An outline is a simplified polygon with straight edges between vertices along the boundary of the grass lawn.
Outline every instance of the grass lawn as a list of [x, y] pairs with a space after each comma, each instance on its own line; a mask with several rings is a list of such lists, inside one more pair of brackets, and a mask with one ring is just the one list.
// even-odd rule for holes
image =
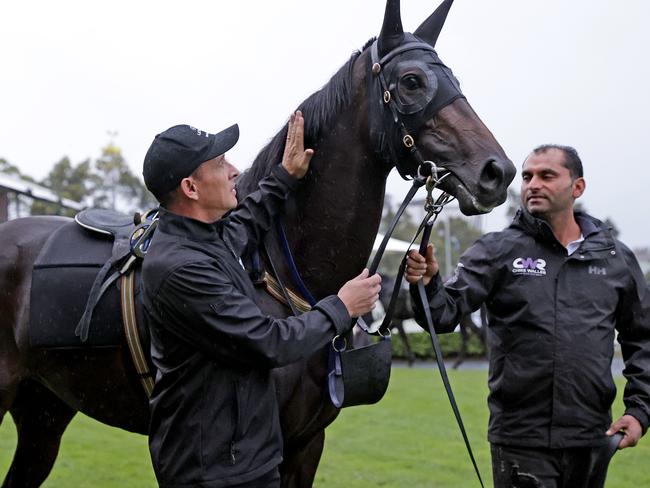
[[[437, 372], [430, 369], [410, 369], [396, 368], [386, 397], [378, 405], [345, 409], [337, 420], [327, 431], [326, 447], [315, 483], [316, 487], [368, 488], [377, 486], [406, 488], [429, 487], [474, 487], [478, 485]], [[107, 427], [79, 414], [65, 433], [59, 458], [44, 487], [125, 487], [155, 487], [145, 437]], [[486, 400], [486, 371], [450, 371], [450, 377], [486, 486], [491, 486], [491, 473], [488, 444], [486, 440], [487, 411]], [[638, 447], [619, 452], [610, 466], [607, 488], [650, 487], [650, 438], [642, 440]], [[0, 479], [6, 471], [15, 447], [15, 429], [8, 414], [0, 429]], [[617, 402], [614, 414], [620, 414], [622, 406]]]

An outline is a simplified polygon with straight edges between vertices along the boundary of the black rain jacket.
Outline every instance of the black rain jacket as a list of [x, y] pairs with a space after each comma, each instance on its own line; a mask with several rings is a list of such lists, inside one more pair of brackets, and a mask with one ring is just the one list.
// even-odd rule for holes
[[250, 240], [259, 241], [288, 196], [299, 182], [278, 165], [270, 176], [260, 181], [260, 190], [251, 194], [231, 213], [213, 224], [207, 224], [160, 209], [160, 220], [143, 265], [143, 296], [145, 313], [151, 334], [151, 355], [158, 372], [150, 403], [151, 415], [149, 444], [156, 476], [161, 487], [219, 487], [248, 482], [266, 474], [282, 461], [282, 444], [278, 409], [271, 369], [303, 358], [322, 348], [337, 334], [347, 332], [351, 322], [345, 306], [337, 296], [330, 296], [317, 303], [313, 310], [300, 316], [277, 320], [264, 314], [256, 305], [253, 285], [238, 259]]
[[[443, 286], [438, 276], [426, 286], [436, 331], [452, 332], [462, 315], [476, 310], [485, 302], [488, 311], [489, 395], [488, 401], [490, 413], [488, 436], [490, 442], [518, 446], [557, 448], [600, 445], [606, 441], [605, 433], [611, 422], [611, 408], [616, 392], [611, 370], [616, 330], [625, 364], [624, 375], [627, 381], [623, 397], [627, 413], [639, 420], [645, 432], [650, 420], [650, 291], [633, 253], [606, 230], [601, 222], [585, 214], [575, 213], [585, 239], [571, 256], [556, 239], [547, 223], [520, 209], [510, 227], [500, 232], [486, 234], [463, 254], [455, 274]], [[419, 323], [426, 324], [415, 287], [411, 287]]]

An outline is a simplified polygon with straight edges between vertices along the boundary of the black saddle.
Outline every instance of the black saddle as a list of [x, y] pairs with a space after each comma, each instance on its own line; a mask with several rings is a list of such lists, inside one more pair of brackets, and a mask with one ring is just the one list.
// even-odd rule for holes
[[[54, 348], [103, 347], [119, 346], [123, 342], [122, 323], [118, 287], [112, 286], [122, 274], [134, 266], [136, 282], [135, 291], [137, 304], [140, 291], [139, 266], [132, 252], [131, 237], [136, 228], [133, 217], [103, 209], [91, 209], [80, 212], [75, 218], [75, 222], [65, 224], [52, 234], [41, 251], [34, 265], [32, 276], [30, 329], [30, 342], [33, 347]], [[143, 322], [140, 307], [136, 307], [138, 327], [142, 337], [147, 337], [147, 331], [141, 326]]]
[[129, 239], [134, 229], [135, 225], [140, 223], [137, 213], [135, 217], [120, 213], [112, 210], [91, 208], [79, 212], [75, 217], [75, 221], [81, 226], [87, 229], [98, 233], [112, 236], [116, 240]]

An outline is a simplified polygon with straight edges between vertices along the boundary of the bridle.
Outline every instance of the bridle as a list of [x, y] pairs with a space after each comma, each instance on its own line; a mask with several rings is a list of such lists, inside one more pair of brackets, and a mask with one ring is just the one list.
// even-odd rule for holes
[[[380, 58], [378, 40], [374, 41], [370, 48], [370, 75], [368, 79], [368, 92], [370, 99], [370, 140], [376, 154], [383, 160], [396, 167], [403, 179], [415, 178], [408, 173], [402, 162], [409, 158], [413, 159], [417, 165], [417, 177], [425, 177], [442, 170], [433, 161], [425, 160], [417, 146], [416, 140], [404, 120], [404, 116], [415, 116], [421, 113], [435, 115], [438, 111], [458, 98], [464, 97], [449, 69], [441, 62], [432, 46], [412, 36], [413, 40], [404, 43], [391, 50]], [[416, 100], [410, 104], [401, 99], [399, 88], [399, 80], [390, 82], [386, 78], [386, 71], [395, 57], [409, 51], [427, 51], [433, 59], [433, 68], [418, 70], [428, 80], [424, 100]]]

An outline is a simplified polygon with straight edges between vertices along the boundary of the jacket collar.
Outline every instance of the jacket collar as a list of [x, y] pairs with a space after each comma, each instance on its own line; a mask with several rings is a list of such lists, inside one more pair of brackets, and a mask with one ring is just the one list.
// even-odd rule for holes
[[[583, 212], [575, 211], [574, 215], [585, 240], [579, 248], [583, 251], [609, 249], [614, 247], [614, 240], [609, 229], [599, 220]], [[511, 227], [520, 229], [536, 238], [549, 243], [558, 242], [552, 230], [546, 221], [533, 216], [525, 208], [520, 208], [517, 212], [512, 222]]]
[[217, 226], [217, 222], [213, 223], [205, 223], [192, 218], [181, 216], [166, 209], [163, 207], [159, 207], [159, 223], [160, 229], [169, 234], [179, 237], [187, 238], [196, 241], [213, 241], [218, 238]]

